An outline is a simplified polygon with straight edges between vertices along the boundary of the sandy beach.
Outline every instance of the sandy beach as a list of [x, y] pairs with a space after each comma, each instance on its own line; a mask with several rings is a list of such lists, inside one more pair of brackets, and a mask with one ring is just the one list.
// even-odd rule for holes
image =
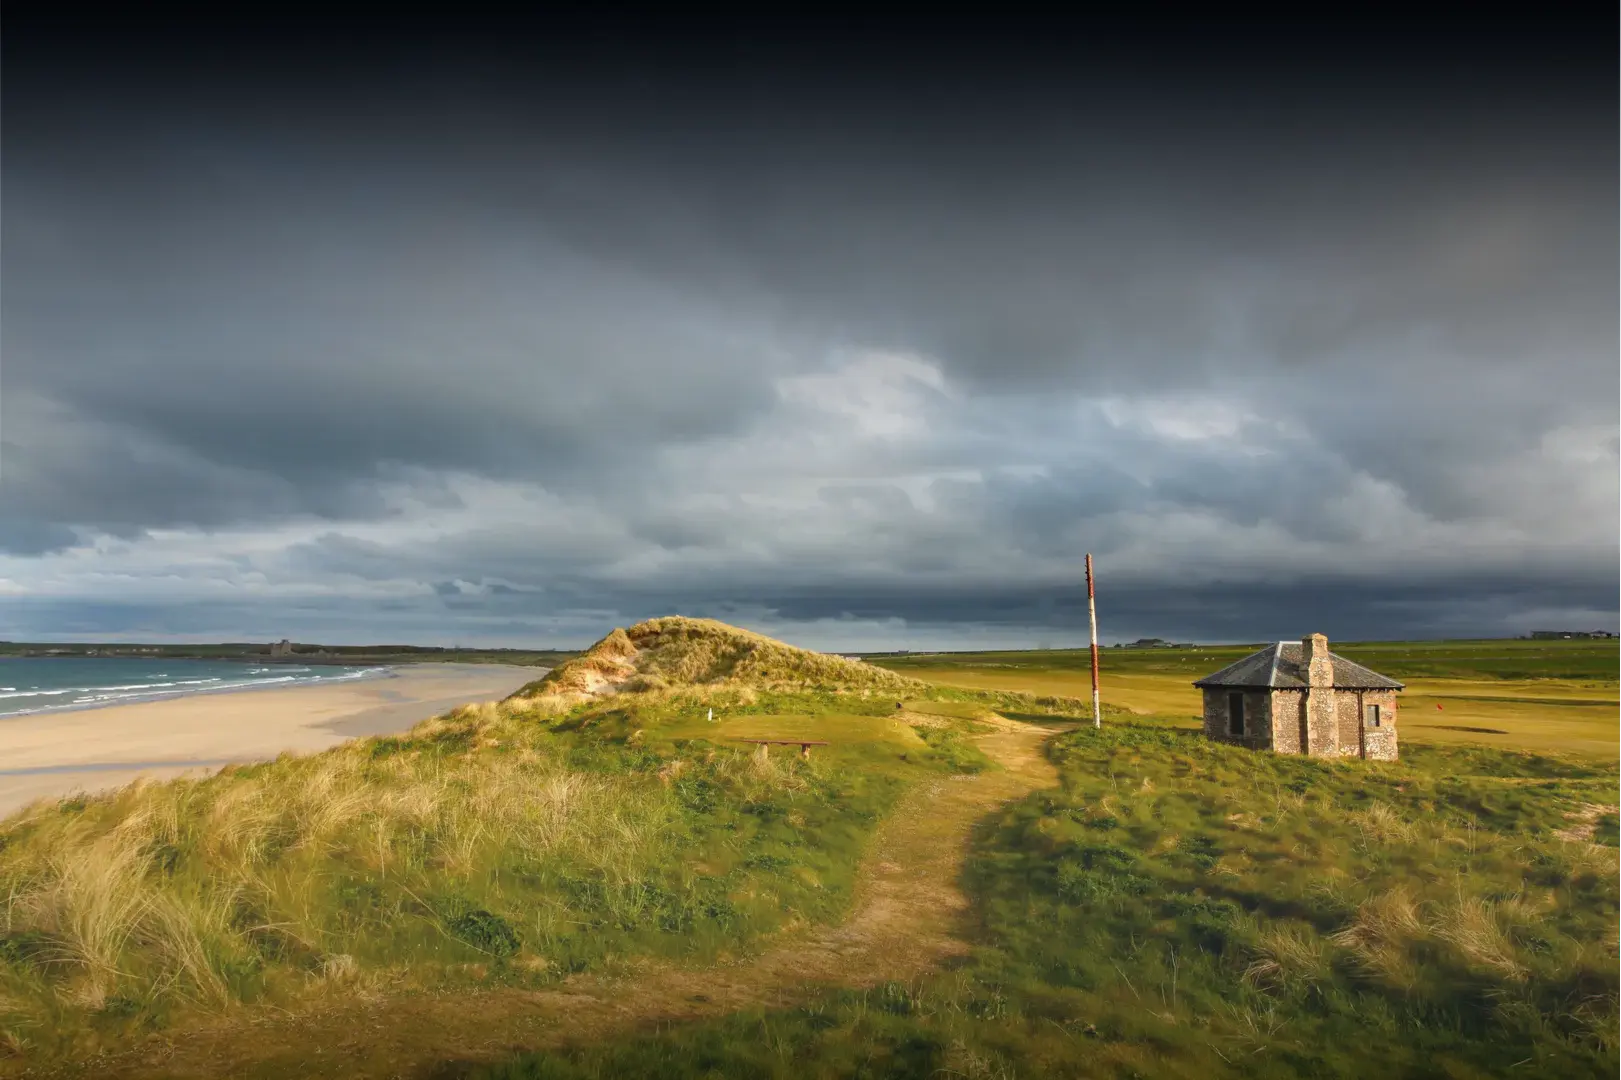
[[0, 719], [0, 814], [7, 814], [34, 800], [121, 786], [142, 775], [156, 779], [205, 774], [227, 764], [270, 759], [285, 751], [316, 752], [354, 737], [402, 732], [420, 721], [466, 703], [498, 699], [542, 675], [546, 669], [495, 665], [416, 664], [398, 666], [394, 677], [335, 684], [188, 696], [162, 701]]

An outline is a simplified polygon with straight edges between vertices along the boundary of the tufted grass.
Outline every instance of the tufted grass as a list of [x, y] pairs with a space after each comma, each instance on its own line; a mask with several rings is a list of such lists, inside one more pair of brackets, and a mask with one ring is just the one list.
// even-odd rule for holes
[[[847, 908], [857, 862], [874, 828], [908, 784], [924, 776], [982, 768], [986, 761], [949, 726], [924, 738], [888, 718], [896, 702], [856, 699], [840, 713], [834, 695], [764, 694], [736, 688], [728, 694], [650, 692], [548, 712], [525, 699], [467, 707], [418, 726], [409, 736], [360, 740], [320, 754], [225, 770], [207, 779], [138, 784], [106, 796], [38, 804], [0, 823], [0, 1044], [31, 1059], [75, 1058], [203, 1019], [311, 1003], [323, 997], [490, 984], [542, 985], [581, 970], [609, 970], [642, 956], [692, 962], [723, 959], [788, 926], [833, 921]], [[792, 753], [762, 756], [702, 720], [713, 706], [746, 713], [749, 724], [808, 726], [836, 744], [806, 763]]]
[[910, 984], [834, 992], [802, 1009], [750, 1011], [637, 1039], [523, 1057], [478, 1075], [516, 1080], [646, 1076], [1266, 1077], [1395, 1075], [1608, 1077], [1617, 1072], [1617, 869], [1615, 848], [1559, 836], [1584, 809], [1615, 798], [1616, 767], [1575, 758], [1431, 747], [1398, 764], [1329, 763], [1253, 753], [1164, 727], [1118, 724], [1059, 736], [1051, 746], [1063, 784], [1025, 799], [984, 824], [967, 870], [978, 923], [974, 952], [961, 967]]

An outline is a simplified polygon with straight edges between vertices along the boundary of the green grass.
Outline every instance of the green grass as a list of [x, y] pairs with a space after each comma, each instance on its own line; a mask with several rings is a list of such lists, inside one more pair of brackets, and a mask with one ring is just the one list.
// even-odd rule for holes
[[[714, 691], [630, 696], [539, 716], [524, 702], [465, 709], [418, 727], [410, 737], [370, 738], [322, 754], [33, 807], [0, 826], [0, 1041], [33, 1057], [77, 1057], [226, 1008], [293, 1007], [324, 995], [500, 984], [539, 986], [581, 970], [608, 970], [638, 956], [699, 964], [725, 958], [790, 925], [835, 921], [848, 906], [857, 863], [874, 829], [907, 786], [924, 776], [982, 768], [988, 762], [949, 728], [920, 735], [888, 718], [895, 702], [838, 702], [829, 695]], [[715, 705], [735, 723], [810, 730], [834, 743], [806, 763], [791, 753], [764, 758], [713, 730], [701, 717]]]
[[[1514, 640], [1407, 642], [1330, 642], [1330, 647], [1339, 654], [1398, 680], [1421, 678], [1492, 679], [1560, 679], [1615, 684], [1621, 647], [1617, 640]], [[1006, 668], [1027, 672], [1090, 673], [1090, 652], [1085, 649], [920, 654], [871, 656], [869, 663], [908, 675], [920, 669], [965, 668], [987, 670]], [[1152, 648], [1148, 649], [1102, 648], [1099, 661], [1106, 670], [1130, 674], [1183, 675], [1191, 668], [1204, 675], [1253, 652], [1267, 643], [1248, 645], [1197, 646], [1191, 649]]]
[[[1408, 683], [1400, 698], [1398, 728], [1404, 748], [1419, 744], [1478, 744], [1510, 749], [1582, 754], [1612, 760], [1620, 744], [1617, 644], [1604, 641], [1479, 641], [1475, 642], [1333, 643], [1335, 651]], [[1101, 693], [1105, 708], [1197, 726], [1202, 707], [1200, 694], [1191, 682], [1251, 652], [1252, 645], [1188, 649], [1104, 649], [1101, 661]], [[946, 686], [1081, 699], [1090, 694], [1090, 657], [1085, 651], [1046, 651], [917, 655], [873, 658], [875, 664]]]
[[[974, 695], [941, 695], [949, 699], [937, 702], [899, 701], [891, 697], [809, 690], [757, 691], [750, 688], [721, 687], [633, 694], [575, 707], [549, 722], [554, 734], [588, 734], [596, 741], [631, 743], [662, 754], [729, 749], [755, 750], [743, 739], [776, 737], [826, 740], [832, 745], [815, 748], [812, 761], [861, 770], [866, 776], [909, 776], [918, 762], [954, 771], [978, 771], [990, 763], [966, 738], [975, 716], [985, 710]], [[895, 717], [916, 706], [949, 721], [941, 727], [917, 729]], [[784, 747], [772, 757], [797, 755], [797, 747]]]
[[[857, 863], [876, 827], [908, 786], [923, 777], [984, 769], [990, 762], [960, 735], [972, 721], [954, 718], [921, 733], [897, 719], [896, 691], [928, 688], [879, 669], [797, 649], [714, 622], [665, 618], [616, 632], [550, 679], [499, 704], [464, 707], [401, 736], [360, 740], [314, 756], [228, 769], [208, 779], [133, 786], [108, 795], [37, 804], [0, 824], [0, 1050], [45, 1059], [78, 1057], [233, 1010], [304, 1007], [320, 997], [509, 984], [533, 986], [650, 957], [691, 964], [723, 960], [790, 926], [835, 921], [849, 905]], [[810, 732], [832, 744], [809, 760], [767, 755], [734, 738], [744, 730]], [[592, 698], [602, 672], [624, 677], [627, 656], [643, 662], [636, 685], [616, 697]]]
[[913, 984], [831, 992], [810, 1007], [789, 1011], [756, 1010], [643, 1038], [523, 1057], [478, 1075], [508, 1078], [761, 1076], [1170, 1076], [1613, 1076], [1617, 1069], [1617, 869], [1614, 848], [1561, 840], [1554, 832], [1586, 803], [1615, 801], [1617, 769], [1574, 759], [1467, 748], [1427, 748], [1396, 764], [1332, 763], [1254, 753], [1165, 728], [1117, 725], [1060, 736], [1052, 749], [1063, 782], [984, 823], [967, 872], [978, 923], [977, 947], [962, 967]]
[[1612, 811], [1599, 815], [1595, 825], [1594, 842], [1600, 844], [1611, 847], [1621, 847], [1621, 816]]
[[[0, 824], [0, 1048], [42, 1062], [78, 1060], [205, 1019], [235, 1018], [250, 1041], [257, 1010], [309, 1008], [324, 999], [509, 985], [541, 989], [580, 971], [627, 975], [646, 959], [699, 966], [744, 956], [789, 927], [838, 921], [850, 907], [858, 864], [880, 822], [916, 782], [996, 767], [970, 739], [988, 709], [1038, 724], [1090, 717], [1070, 654], [985, 654], [955, 670], [1006, 675], [999, 686], [932, 686], [703, 622], [660, 620], [612, 635], [570, 669], [495, 706], [465, 707], [400, 737], [366, 739], [320, 754], [34, 807]], [[965, 867], [972, 953], [916, 983], [830, 989], [801, 1009], [761, 1010], [520, 1058], [485, 1074], [508, 1077], [1109, 1076], [1614, 1075], [1617, 1069], [1617, 771], [1614, 761], [1405, 739], [1400, 763], [1333, 762], [1256, 753], [1203, 740], [1175, 710], [1125, 723], [1123, 702], [1109, 702], [1105, 727], [1057, 734], [1049, 749], [1061, 782], [982, 821]], [[1577, 642], [1419, 645], [1403, 663], [1449, 666], [1488, 707], [1522, 696], [1526, 670], [1552, 671], [1535, 694], [1568, 711], [1614, 695]], [[1186, 658], [1120, 650], [1119, 671], [1153, 694], [1186, 676]], [[766, 755], [740, 740], [762, 737], [825, 739], [807, 762], [790, 747]], [[633, 691], [591, 700], [601, 680]], [[914, 657], [898, 665], [919, 672], [942, 658]]]
[[554, 697], [567, 702], [608, 689], [642, 691], [729, 683], [763, 689], [807, 689], [899, 693], [920, 688], [916, 681], [875, 666], [794, 647], [761, 635], [709, 619], [667, 617], [648, 620], [626, 629], [616, 629], [584, 653], [555, 667], [543, 678], [520, 689], [515, 696], [530, 698]]

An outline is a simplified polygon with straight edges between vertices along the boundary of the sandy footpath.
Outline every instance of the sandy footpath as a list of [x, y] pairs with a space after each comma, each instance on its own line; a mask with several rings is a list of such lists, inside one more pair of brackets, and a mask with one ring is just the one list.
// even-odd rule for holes
[[0, 719], [0, 814], [8, 813], [36, 799], [119, 786], [143, 775], [158, 778], [203, 774], [225, 764], [270, 759], [285, 751], [313, 752], [358, 736], [400, 732], [420, 721], [466, 703], [499, 699], [540, 676], [547, 669], [498, 665], [417, 664], [396, 666], [397, 676], [334, 684], [187, 696], [170, 700]]

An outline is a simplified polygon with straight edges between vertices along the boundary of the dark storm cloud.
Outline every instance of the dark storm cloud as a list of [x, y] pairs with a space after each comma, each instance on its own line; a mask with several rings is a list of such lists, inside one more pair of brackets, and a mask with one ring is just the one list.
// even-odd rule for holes
[[[1579, 610], [1594, 599], [1582, 583], [1538, 582], [1533, 589], [1486, 580], [1450, 581], [1438, 586], [1396, 583], [1372, 592], [1364, 583], [1321, 580], [1307, 586], [1237, 583], [1176, 592], [1151, 588], [1115, 590], [1104, 609], [1118, 641], [1148, 635], [1154, 627], [1176, 626], [1187, 637], [1208, 641], [1283, 640], [1300, 636], [1302, 617], [1346, 640], [1379, 639], [1394, 620], [1421, 636], [1447, 636], [1508, 629], [1513, 616], [1530, 605]], [[1066, 640], [1085, 640], [1087, 618], [1085, 589], [1072, 587], [1052, 593], [986, 591], [978, 593], [888, 596], [823, 594], [776, 598], [770, 607], [785, 621], [812, 621], [846, 616], [862, 619], [900, 618], [923, 625], [959, 625], [1043, 628], [1064, 633]], [[1463, 619], [1454, 606], [1460, 594], [1471, 598]]]
[[[850, 617], [989, 627], [1046, 626], [1079, 550], [1108, 555], [1135, 616], [1216, 635], [1313, 609], [1386, 635], [1468, 622], [1497, 629], [1518, 610], [1610, 610], [1616, 597], [1615, 60], [1588, 27], [1473, 15], [1463, 22], [1325, 26], [1027, 27], [668, 23], [627, 33], [604, 25], [436, 27], [362, 26], [106, 25], [101, 36], [9, 19], [6, 54], [0, 507], [0, 586], [68, 604], [98, 566], [126, 581], [184, 581], [174, 602], [237, 612], [216, 594], [251, 591], [262, 605], [332, 604], [381, 636], [427, 611], [511, 627], [727, 604], [787, 621]], [[1366, 559], [1365, 591], [1334, 585], [1346, 560]], [[98, 534], [128, 543], [73, 555]]]
[[40, 555], [64, 549], [73, 545], [79, 539], [74, 530], [65, 526], [27, 519], [0, 523], [0, 550], [25, 556]]

